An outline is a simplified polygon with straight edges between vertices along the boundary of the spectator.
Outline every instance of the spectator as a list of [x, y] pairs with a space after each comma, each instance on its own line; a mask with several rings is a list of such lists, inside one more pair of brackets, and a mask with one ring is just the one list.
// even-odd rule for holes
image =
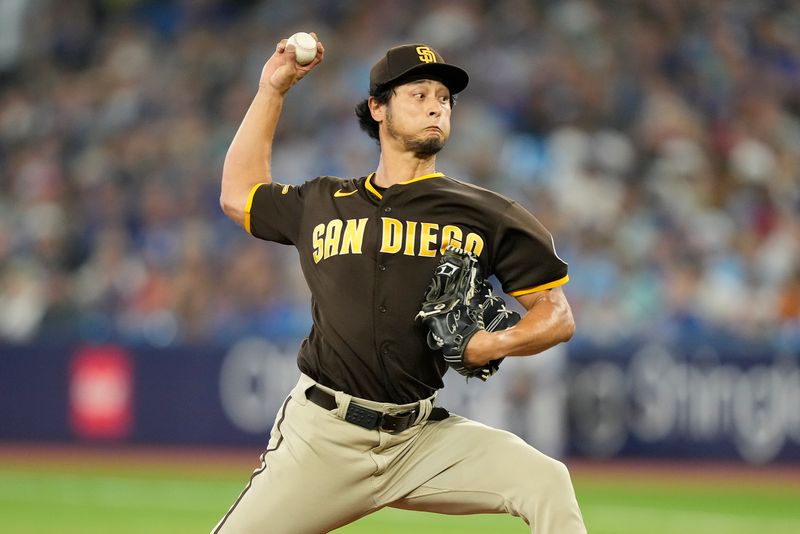
[[433, 6], [414, 0], [400, 9], [394, 2], [311, 3], [310, 10], [245, 2], [13, 2], [13, 16], [3, 19], [0, 52], [0, 341], [24, 342], [51, 335], [112, 338], [165, 345], [180, 343], [226, 343], [250, 333], [290, 344], [307, 330], [308, 297], [282, 248], [254, 244], [223, 218], [217, 203], [220, 165], [264, 58], [289, 28], [318, 31], [328, 45], [326, 83], [304, 85], [298, 94], [308, 105], [291, 107], [281, 121], [273, 172], [279, 181], [296, 183], [310, 178], [310, 168], [344, 176], [370, 165], [378, 152], [360, 133], [351, 109], [366, 89], [355, 83], [376, 59], [364, 51], [414, 40], [426, 41], [477, 75], [453, 116], [467, 135], [447, 148], [440, 161], [443, 170], [525, 199], [555, 234], [574, 275], [567, 289], [583, 336], [599, 341], [654, 334], [680, 336], [720, 329], [797, 348], [800, 230], [800, 6], [795, 2], [736, 2], [695, 5], [666, 2], [615, 3], [613, 10], [596, 0], [464, 2], [445, 1]]

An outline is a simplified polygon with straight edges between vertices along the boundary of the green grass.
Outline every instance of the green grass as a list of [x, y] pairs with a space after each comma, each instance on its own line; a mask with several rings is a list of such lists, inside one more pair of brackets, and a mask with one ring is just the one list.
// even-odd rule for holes
[[[0, 463], [0, 514], [3, 532], [18, 534], [72, 533], [91, 534], [120, 533], [174, 534], [208, 532], [238, 494], [247, 478], [247, 470], [222, 468], [194, 472], [186, 467], [172, 469], [163, 465], [141, 466], [82, 465], [78, 461], [72, 465], [60, 464], [30, 467]], [[593, 534], [692, 534], [696, 533], [755, 534], [792, 534], [800, 532], [800, 489], [797, 485], [739, 484], [735, 480], [695, 483], [688, 474], [686, 481], [635, 478], [627, 481], [625, 473], [583, 475], [574, 473], [576, 488], [589, 532]], [[446, 533], [526, 533], [529, 529], [520, 519], [503, 515], [462, 516], [458, 517], [385, 509], [337, 531], [345, 534]]]
[[648, 482], [639, 481], [632, 483], [610, 479], [576, 480], [576, 490], [589, 531], [598, 534], [631, 534], [636, 533], [667, 534], [721, 533], [730, 534], [787, 534], [800, 532], [800, 512], [797, 505], [800, 501], [800, 486], [789, 489], [784, 486], [756, 486], [751, 483], [739, 484], [735, 481], [698, 484], [688, 475], [684, 484], [666, 483], [656, 478]]

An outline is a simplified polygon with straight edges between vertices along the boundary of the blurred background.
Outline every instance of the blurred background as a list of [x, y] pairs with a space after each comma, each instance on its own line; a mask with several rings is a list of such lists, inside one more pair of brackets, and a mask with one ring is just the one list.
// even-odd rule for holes
[[547, 0], [226, 2], [219, 0], [0, 0], [0, 444], [35, 443], [261, 446], [283, 397], [296, 379], [295, 353], [310, 326], [309, 296], [293, 249], [255, 240], [223, 216], [218, 203], [222, 160], [255, 90], [262, 65], [279, 39], [298, 31], [316, 31], [326, 48], [326, 61], [289, 93], [276, 140], [273, 175], [281, 183], [301, 183], [318, 175], [363, 176], [376, 167], [378, 148], [358, 127], [352, 108], [366, 95], [369, 67], [392, 45], [423, 41], [469, 72], [472, 80], [454, 108], [452, 139], [438, 159], [438, 170], [519, 199], [553, 232], [559, 255], [571, 265], [567, 293], [579, 328], [572, 342], [535, 360], [516, 360], [488, 384], [464, 384], [450, 376], [444, 404], [487, 423], [513, 430], [546, 452], [563, 458], [720, 460], [740, 464], [796, 466], [800, 458], [800, 3], [789, 1], [651, 1]]
[[439, 160], [444, 172], [519, 198], [553, 231], [559, 252], [570, 264], [569, 296], [580, 322], [578, 337], [606, 344], [637, 336], [673, 339], [682, 336], [739, 335], [768, 344], [775, 351], [800, 349], [800, 9], [795, 2], [618, 2], [613, 9], [592, 1], [384, 2], [58, 1], [3, 0], [0, 27], [0, 262], [0, 339], [14, 344], [50, 339], [139, 343], [162, 347], [184, 344], [226, 344], [250, 333], [292, 345], [308, 331], [308, 297], [293, 252], [254, 241], [225, 219], [218, 206], [221, 165], [229, 143], [255, 91], [260, 69], [278, 39], [300, 29], [316, 30], [328, 50], [325, 64], [291, 93], [280, 124], [274, 172], [277, 179], [296, 184], [318, 175], [361, 176], [375, 168], [378, 148], [358, 128], [352, 108], [366, 93], [368, 70], [388, 46], [411, 41], [428, 42], [471, 73], [471, 85], [458, 102], [452, 141]]

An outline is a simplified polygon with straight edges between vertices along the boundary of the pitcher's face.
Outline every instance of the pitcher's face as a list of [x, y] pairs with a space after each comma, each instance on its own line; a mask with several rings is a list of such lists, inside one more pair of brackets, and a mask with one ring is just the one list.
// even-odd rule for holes
[[396, 141], [400, 149], [413, 152], [417, 157], [424, 158], [435, 155], [442, 149], [450, 134], [451, 98], [448, 88], [439, 81], [424, 79], [397, 86], [385, 109], [385, 118], [383, 125], [390, 140]]

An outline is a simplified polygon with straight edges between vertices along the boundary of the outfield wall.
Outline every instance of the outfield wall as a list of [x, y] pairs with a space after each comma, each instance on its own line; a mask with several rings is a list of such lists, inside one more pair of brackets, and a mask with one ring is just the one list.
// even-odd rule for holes
[[580, 455], [606, 457], [622, 456], [696, 458], [740, 458], [752, 463], [763, 463], [778, 460], [800, 461], [800, 369], [796, 355], [775, 355], [765, 347], [727, 342], [723, 344], [672, 346], [654, 343], [603, 348], [587, 347], [570, 352], [570, 369], [566, 374], [569, 392], [569, 452]]
[[[514, 432], [546, 452], [558, 456], [740, 459], [751, 463], [800, 462], [800, 368], [797, 355], [776, 355], [765, 347], [722, 340], [701, 345], [629, 344], [601, 347], [574, 343], [532, 359], [505, 359], [500, 372], [488, 382], [466, 381], [455, 373], [449, 373], [439, 402], [450, 410]], [[0, 346], [0, 440], [252, 446], [264, 445], [273, 417], [297, 377], [294, 350], [280, 350], [261, 339], [246, 339], [229, 348], [169, 348], [102, 346]]]

